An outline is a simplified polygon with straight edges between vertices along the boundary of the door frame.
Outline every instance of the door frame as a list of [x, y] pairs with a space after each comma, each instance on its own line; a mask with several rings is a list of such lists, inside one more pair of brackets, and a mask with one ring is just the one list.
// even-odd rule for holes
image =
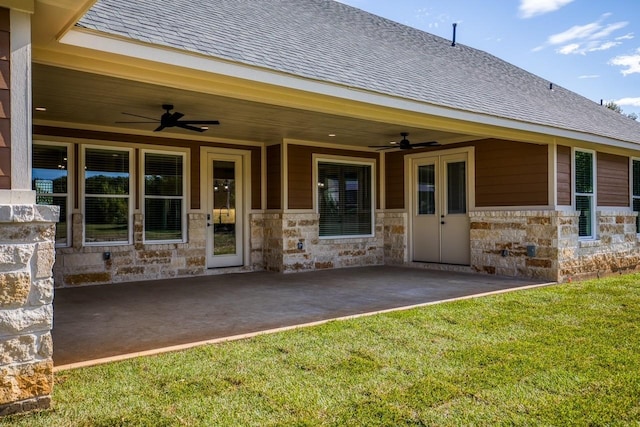
[[413, 213], [416, 208], [413, 195], [416, 190], [417, 183], [413, 179], [416, 163], [425, 158], [445, 156], [460, 154], [466, 154], [467, 158], [467, 214], [475, 210], [475, 147], [469, 146], [457, 148], [428, 151], [412, 154], [405, 155], [404, 158], [405, 206], [405, 212], [407, 216], [407, 258], [410, 263], [414, 262], [413, 259], [414, 248], [413, 219]]
[[[242, 266], [246, 266], [250, 264], [250, 225], [249, 216], [251, 209], [251, 152], [247, 150], [223, 148], [211, 147], [200, 147], [200, 211], [205, 215], [208, 213], [209, 195], [212, 190], [208, 186], [209, 157], [218, 155], [224, 158], [231, 156], [238, 158], [242, 165], [241, 185], [235, 188], [241, 193], [242, 210], [241, 217], [242, 221], [241, 256]], [[205, 235], [205, 264], [207, 269], [218, 268], [225, 268], [221, 267], [210, 266], [209, 261], [209, 250], [211, 242], [207, 228], [207, 222], [205, 217], [204, 231]]]

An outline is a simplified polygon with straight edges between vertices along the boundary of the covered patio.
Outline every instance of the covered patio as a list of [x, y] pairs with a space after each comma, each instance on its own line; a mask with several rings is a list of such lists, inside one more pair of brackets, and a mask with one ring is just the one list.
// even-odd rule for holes
[[56, 290], [53, 338], [55, 343], [54, 362], [57, 370], [140, 355], [173, 350], [201, 343], [212, 342], [335, 319], [434, 303], [440, 301], [542, 285], [542, 281], [405, 267], [375, 266], [291, 274], [261, 272], [218, 275], [63, 289]]

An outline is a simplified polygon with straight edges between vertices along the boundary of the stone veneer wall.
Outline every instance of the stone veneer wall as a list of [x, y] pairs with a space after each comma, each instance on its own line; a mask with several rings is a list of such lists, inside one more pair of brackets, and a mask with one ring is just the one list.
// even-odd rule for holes
[[[470, 212], [471, 267], [478, 272], [508, 276], [516, 276], [529, 277], [554, 281], [558, 280], [558, 266], [559, 222], [570, 221], [573, 217], [565, 217], [563, 213], [555, 211], [482, 211], [478, 212]], [[527, 248], [530, 244], [535, 247], [535, 256], [527, 256]]]
[[565, 280], [572, 278], [598, 277], [604, 275], [615, 273], [623, 273], [640, 270], [640, 246], [636, 229], [636, 212], [624, 211], [596, 211], [597, 235], [597, 240], [578, 240], [577, 219], [573, 234], [565, 242], [559, 254], [560, 277]]
[[[376, 213], [375, 232], [374, 237], [355, 238], [319, 239], [319, 215], [315, 213], [269, 213], [260, 215], [264, 224], [263, 256], [265, 269], [269, 271], [284, 272], [284, 273], [359, 266], [380, 265], [384, 263], [385, 248], [384, 225], [384, 214]], [[302, 243], [302, 249], [298, 249], [298, 243]]]
[[[573, 279], [640, 269], [640, 248], [635, 228], [635, 212], [596, 212], [598, 236], [597, 240], [580, 240], [578, 234], [578, 213], [561, 211], [483, 211], [470, 213], [471, 231], [471, 266], [476, 271], [500, 275], [528, 277], [562, 282]], [[535, 254], [528, 253], [527, 246], [535, 247]]]
[[[173, 243], [165, 244], [143, 243], [143, 214], [134, 214], [134, 243], [129, 245], [83, 246], [82, 240], [83, 214], [75, 213], [73, 217], [73, 247], [57, 248], [57, 261], [54, 267], [55, 286], [60, 287], [169, 278], [200, 275], [204, 274], [206, 269], [206, 215], [199, 213], [188, 213], [187, 243]], [[110, 259], [104, 259], [104, 252], [110, 252]]]
[[408, 237], [407, 232], [408, 229], [407, 224], [408, 218], [406, 213], [384, 213], [384, 264], [389, 265], [400, 265], [408, 262], [407, 241]]
[[37, 409], [44, 409], [50, 406], [53, 383], [52, 339], [51, 334], [53, 315], [53, 287], [52, 270], [55, 254], [54, 248], [55, 224], [58, 219], [58, 207], [33, 205], [1, 205], [0, 210], [0, 416]]

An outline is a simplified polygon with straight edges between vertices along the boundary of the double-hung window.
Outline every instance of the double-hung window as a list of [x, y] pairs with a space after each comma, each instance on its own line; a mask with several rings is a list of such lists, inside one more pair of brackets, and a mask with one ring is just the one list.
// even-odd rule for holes
[[[640, 159], [632, 159], [632, 205], [633, 211], [640, 213]], [[636, 218], [636, 233], [640, 233], [640, 216]]]
[[44, 205], [56, 205], [60, 207], [59, 221], [56, 226], [55, 242], [56, 246], [70, 246], [68, 214], [69, 210], [69, 154], [68, 145], [62, 144], [42, 144], [34, 143], [32, 154], [32, 189], [36, 191], [36, 203]]
[[317, 161], [318, 176], [319, 237], [369, 236], [373, 235], [373, 215], [374, 211], [373, 204], [373, 164], [365, 164], [345, 163], [334, 161]]
[[144, 241], [184, 242], [185, 232], [185, 182], [184, 176], [185, 168], [185, 154], [150, 151], [143, 151], [143, 159], [144, 181], [143, 187], [144, 201]]
[[575, 187], [575, 208], [579, 213], [579, 218], [578, 225], [580, 238], [595, 238], [595, 229], [594, 225], [595, 221], [595, 162], [593, 151], [576, 150], [574, 155], [575, 165], [574, 183]]
[[108, 148], [84, 147], [84, 241], [88, 244], [115, 244], [129, 243], [131, 239], [131, 188], [131, 168], [132, 150], [123, 148]]

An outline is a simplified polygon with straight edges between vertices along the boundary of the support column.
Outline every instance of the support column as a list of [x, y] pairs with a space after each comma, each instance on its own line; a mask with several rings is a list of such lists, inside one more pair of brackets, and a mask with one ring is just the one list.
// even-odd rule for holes
[[0, 0], [0, 416], [30, 410], [50, 407], [53, 379], [52, 341], [51, 334], [53, 315], [53, 286], [52, 269], [55, 253], [55, 223], [58, 219], [59, 210], [57, 206], [36, 206], [35, 192], [31, 190], [32, 111], [31, 98], [31, 15], [35, 9], [33, 0]]
[[48, 408], [50, 404], [53, 381], [52, 341], [51, 334], [53, 315], [53, 288], [52, 269], [55, 253], [54, 242], [56, 224], [60, 209], [56, 206], [24, 205], [0, 205], [0, 416], [25, 411]]

